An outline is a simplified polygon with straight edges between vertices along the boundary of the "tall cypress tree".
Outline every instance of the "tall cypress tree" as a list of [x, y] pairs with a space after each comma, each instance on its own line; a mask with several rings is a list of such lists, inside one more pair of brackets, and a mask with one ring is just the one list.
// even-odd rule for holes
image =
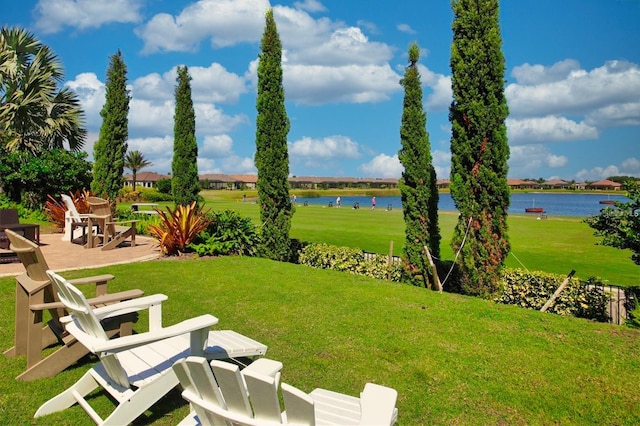
[[174, 150], [172, 162], [172, 194], [177, 205], [188, 205], [197, 200], [200, 189], [197, 164], [198, 148], [195, 133], [196, 129], [195, 118], [190, 82], [191, 78], [188, 72], [188, 67], [177, 67], [177, 84], [175, 92], [174, 137]]
[[124, 158], [127, 151], [128, 129], [128, 116], [130, 96], [126, 87], [127, 80], [126, 75], [127, 69], [119, 49], [115, 55], [111, 56], [110, 64], [107, 71], [106, 86], [106, 100], [100, 114], [103, 120], [100, 130], [99, 139], [94, 146], [94, 157], [93, 178], [90, 189], [97, 195], [110, 198], [114, 200], [117, 196], [124, 183], [123, 173], [124, 169]]
[[504, 92], [505, 60], [501, 49], [502, 42], [499, 24], [499, 0], [452, 0], [452, 6], [454, 14], [451, 59], [453, 98], [449, 116], [452, 127], [451, 151], [452, 155], [451, 176], [451, 194], [460, 213], [451, 243], [454, 251], [460, 250], [458, 261], [462, 277], [463, 288], [467, 293], [487, 297], [499, 291], [499, 275], [510, 248], [507, 233], [507, 212], [509, 204], [509, 190], [507, 179], [509, 151], [505, 121], [509, 113]]
[[419, 46], [413, 42], [409, 47], [409, 64], [405, 71], [404, 77], [400, 82], [405, 91], [400, 135], [402, 147], [398, 155], [404, 169], [399, 185], [401, 194], [405, 224], [406, 240], [404, 250], [409, 274], [414, 285], [429, 287], [435, 282], [424, 247], [428, 247], [433, 256], [439, 257], [441, 237], [438, 222], [438, 194], [435, 169], [432, 164], [429, 137], [426, 128], [427, 116], [423, 110], [422, 91], [417, 63], [419, 59]]
[[255, 162], [258, 172], [257, 184], [262, 225], [262, 238], [261, 251], [263, 256], [276, 260], [289, 261], [291, 254], [289, 234], [293, 212], [292, 204], [289, 195], [289, 165], [287, 139], [290, 124], [285, 107], [285, 97], [283, 85], [283, 75], [281, 63], [282, 47], [274, 18], [272, 8], [266, 11], [266, 24], [261, 43], [261, 52], [258, 64], [256, 146]]

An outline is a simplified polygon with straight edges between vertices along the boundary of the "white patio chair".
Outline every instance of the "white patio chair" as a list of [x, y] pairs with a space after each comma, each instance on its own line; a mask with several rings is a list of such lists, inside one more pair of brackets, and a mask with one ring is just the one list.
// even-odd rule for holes
[[[182, 421], [181, 425], [193, 424], [210, 425], [227, 424], [253, 426], [273, 426], [283, 424], [310, 425], [393, 425], [397, 421], [398, 411], [396, 407], [397, 390], [367, 382], [359, 398], [321, 389], [316, 389], [308, 394], [283, 382], [281, 387], [286, 411], [281, 412], [277, 390], [280, 373], [272, 371], [266, 374], [263, 368], [253, 368], [253, 364], [240, 372], [239, 366], [226, 362], [213, 360], [208, 366], [205, 358], [194, 356], [177, 361], [173, 366], [184, 390], [182, 395], [193, 407], [192, 413]], [[270, 361], [263, 358], [258, 361]]]
[[80, 214], [77, 209], [71, 197], [65, 194], [61, 194], [61, 197], [67, 209], [65, 213], [65, 232], [62, 238], [64, 240], [73, 242], [75, 239], [80, 237], [80, 235], [76, 235], [75, 231], [79, 228], [82, 233], [82, 238], [87, 234], [86, 226], [88, 226], [88, 219], [91, 214]]
[[[266, 351], [266, 346], [233, 331], [209, 331], [210, 327], [219, 321], [211, 315], [202, 315], [168, 327], [162, 327], [161, 303], [168, 297], [160, 294], [140, 298], [92, 310], [81, 292], [62, 277], [51, 271], [46, 272], [57, 287], [59, 299], [73, 314], [64, 320], [68, 332], [98, 357], [100, 362], [68, 389], [43, 404], [35, 413], [37, 417], [63, 410], [77, 403], [82, 407], [97, 425], [124, 425], [132, 422], [180, 382], [171, 367], [177, 361], [190, 355], [198, 355], [210, 359], [219, 359], [262, 356]], [[112, 316], [138, 311], [142, 309], [149, 309], [149, 331], [142, 333], [109, 340], [99, 321]], [[114, 411], [103, 420], [84, 397], [101, 387], [117, 402]]]

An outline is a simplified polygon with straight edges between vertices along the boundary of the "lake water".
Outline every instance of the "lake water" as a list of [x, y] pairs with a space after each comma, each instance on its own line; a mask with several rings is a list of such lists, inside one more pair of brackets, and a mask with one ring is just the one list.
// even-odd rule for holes
[[[512, 193], [509, 214], [524, 214], [527, 207], [542, 207], [547, 215], [583, 217], [599, 214], [601, 209], [608, 206], [598, 203], [603, 200], [621, 201], [625, 202], [630, 201], [623, 195], [613, 195], [586, 193]], [[355, 202], [359, 202], [360, 208], [371, 208], [371, 198], [362, 196], [345, 196], [341, 198], [343, 208], [352, 208]], [[382, 197], [376, 197], [376, 209], [386, 209], [389, 205], [394, 209], [402, 209], [400, 196]], [[327, 206], [331, 202], [335, 207], [336, 196], [314, 198], [298, 197], [297, 201], [298, 205], [303, 205], [305, 201], [309, 204], [318, 204]], [[448, 193], [441, 193], [439, 197], [439, 209], [445, 211], [456, 211], [452, 196]]]

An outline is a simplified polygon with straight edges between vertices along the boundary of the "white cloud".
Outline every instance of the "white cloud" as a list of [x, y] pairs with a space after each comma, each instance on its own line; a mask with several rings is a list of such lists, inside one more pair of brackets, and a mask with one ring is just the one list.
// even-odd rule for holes
[[78, 95], [81, 104], [86, 116], [86, 124], [89, 129], [98, 129], [102, 122], [100, 115], [100, 111], [104, 105], [106, 89], [104, 83], [101, 82], [94, 73], [83, 73], [77, 75], [74, 80], [66, 82], [65, 86], [69, 87]]
[[290, 144], [289, 149], [289, 154], [294, 157], [299, 157], [317, 160], [317, 159], [324, 160], [338, 158], [360, 158], [359, 146], [356, 142], [345, 136], [338, 135], [334, 135], [319, 139], [304, 137]]
[[449, 179], [450, 175], [451, 167], [451, 152], [449, 151], [436, 150], [432, 152], [432, 163], [436, 172], [437, 179]]
[[236, 155], [232, 155], [222, 160], [222, 168], [223, 172], [233, 174], [256, 174], [257, 170], [255, 166], [253, 158], [241, 157]]
[[288, 65], [284, 70], [284, 82], [287, 98], [295, 102], [303, 104], [316, 104], [345, 102], [354, 103], [360, 103], [377, 102], [389, 99], [391, 94], [402, 89], [398, 83], [400, 76], [391, 70], [390, 65], [378, 66], [369, 65], [365, 66], [352, 65], [337, 67]]
[[233, 154], [232, 153], [233, 141], [231, 137], [225, 134], [220, 135], [208, 135], [204, 137], [202, 147], [199, 151], [199, 155], [210, 156], [217, 158], [227, 157]]
[[416, 34], [416, 32], [410, 25], [406, 24], [402, 23], [404, 24], [398, 24], [396, 28], [397, 28], [398, 31], [409, 34]]
[[538, 144], [539, 145], [530, 145], [514, 146], [510, 147], [510, 154], [509, 165], [510, 171], [508, 175], [521, 178], [532, 177], [528, 175], [535, 170], [542, 167], [549, 168], [561, 168], [566, 166], [569, 161], [567, 157], [553, 154], [546, 146]]
[[530, 143], [540, 143], [577, 140], [592, 139], [597, 139], [599, 135], [597, 128], [588, 125], [584, 122], [578, 123], [561, 116], [548, 116], [540, 118], [508, 119], [506, 120], [509, 142], [514, 145]]
[[621, 163], [621, 171], [626, 175], [636, 176], [640, 176], [640, 160], [634, 157], [632, 157], [625, 160]]
[[321, 2], [317, 0], [306, 0], [302, 1], [298, 1], [294, 2], [294, 6], [299, 9], [301, 9], [310, 12], [320, 12], [328, 10]]
[[[198, 103], [194, 105], [196, 117], [196, 130], [197, 134], [218, 134], [227, 133], [233, 130], [238, 126], [242, 124], [246, 124], [250, 121], [247, 116], [243, 114], [233, 115], [226, 115], [223, 111], [212, 104]], [[171, 125], [173, 125], [173, 117], [171, 120]]]
[[614, 165], [610, 165], [605, 167], [595, 167], [589, 170], [585, 169], [581, 169], [576, 175], [576, 180], [581, 181], [595, 181], [605, 179], [611, 176], [621, 175], [618, 167]]
[[431, 93], [426, 92], [427, 96], [425, 104], [429, 110], [437, 110], [439, 111], [446, 110], [450, 107], [452, 100], [451, 76], [447, 76], [433, 72], [423, 65], [419, 63], [418, 68], [423, 86], [429, 87], [432, 91]]
[[370, 162], [361, 165], [357, 168], [366, 175], [374, 177], [391, 178], [398, 178], [402, 175], [403, 168], [398, 158], [398, 155], [389, 156], [383, 153], [373, 158]]
[[135, 23], [140, 21], [141, 17], [140, 10], [143, 5], [143, 0], [39, 0], [34, 9], [35, 21], [35, 28], [46, 34], [60, 32], [65, 26], [83, 29], [96, 28], [112, 22], [123, 23]]
[[201, 0], [187, 6], [175, 17], [165, 13], [157, 14], [149, 21], [137, 29], [136, 33], [144, 42], [143, 53], [153, 53], [159, 51], [192, 51], [196, 49], [202, 39], [209, 38], [213, 47], [223, 47], [244, 42], [254, 42], [260, 39], [264, 25], [264, 12], [269, 6], [269, 0]]
[[585, 120], [588, 124], [596, 126], [611, 127], [640, 125], [640, 102], [631, 102], [605, 106], [587, 114]]
[[153, 164], [144, 170], [159, 172], [157, 173], [167, 173], [171, 171], [171, 167], [173, 148], [173, 137], [168, 135], [160, 137], [134, 138], [128, 140], [128, 151], [137, 150], [143, 154], [147, 160], [151, 161]]
[[609, 61], [602, 66], [589, 71], [573, 69], [563, 80], [557, 80], [558, 75], [552, 71], [548, 82], [544, 82], [544, 76], [529, 77], [527, 81], [541, 81], [537, 84], [521, 84], [515, 83], [507, 85], [505, 92], [512, 117], [582, 114], [587, 114], [601, 108], [634, 102], [640, 97], [640, 69], [638, 65], [623, 61]]
[[175, 107], [174, 100], [169, 100], [162, 102], [155, 102], [136, 98], [132, 98], [129, 103], [129, 112], [128, 116], [129, 132], [137, 133], [143, 136], [160, 136], [169, 134], [173, 134], [173, 118]]
[[577, 61], [570, 59], [566, 59], [555, 64], [550, 67], [546, 67], [538, 64], [532, 65], [526, 63], [520, 66], [513, 67], [511, 74], [516, 80], [518, 84], [527, 85], [535, 85], [555, 82], [565, 80], [571, 73], [580, 69], [580, 65]]

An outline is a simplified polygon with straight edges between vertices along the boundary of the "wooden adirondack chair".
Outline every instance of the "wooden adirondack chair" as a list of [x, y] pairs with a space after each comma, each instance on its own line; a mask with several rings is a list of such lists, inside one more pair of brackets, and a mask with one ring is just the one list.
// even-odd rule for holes
[[91, 209], [90, 221], [95, 221], [100, 229], [99, 234], [93, 236], [90, 228], [87, 247], [92, 248], [100, 244], [102, 245], [102, 250], [110, 250], [115, 248], [130, 238], [132, 248], [136, 244], [135, 240], [136, 234], [136, 224], [139, 220], [132, 220], [116, 222], [112, 220], [111, 208], [108, 201], [97, 197], [88, 197], [87, 201]]
[[[73, 364], [88, 353], [87, 349], [65, 331], [60, 322], [60, 317], [67, 314], [63, 311], [64, 306], [58, 299], [52, 284], [46, 273], [48, 266], [38, 245], [8, 229], [6, 233], [11, 243], [11, 248], [19, 257], [26, 271], [16, 277], [15, 326], [15, 345], [4, 352], [7, 357], [26, 355], [28, 368], [15, 379], [28, 381], [54, 375]], [[73, 284], [95, 284], [95, 298], [89, 299], [89, 304], [94, 307], [139, 297], [145, 293], [141, 290], [135, 289], [111, 294], [107, 294], [107, 282], [113, 279], [113, 275], [102, 275], [73, 280]], [[130, 315], [125, 317], [115, 318], [105, 324], [109, 337], [117, 334], [126, 335], [132, 333], [132, 323], [136, 318]], [[42, 350], [56, 344], [62, 345], [42, 360]], [[46, 325], [43, 325], [46, 310], [50, 314], [51, 318]]]
[[182, 395], [192, 406], [194, 411], [180, 424], [195, 424], [210, 425], [227, 424], [253, 426], [273, 426], [283, 424], [310, 425], [393, 425], [397, 420], [398, 411], [396, 407], [397, 392], [393, 389], [368, 382], [359, 398], [353, 397], [322, 389], [317, 389], [308, 394], [283, 382], [281, 388], [286, 411], [281, 412], [277, 389], [280, 376], [279, 370], [266, 372], [262, 365], [251, 365], [240, 372], [238, 365], [220, 361], [211, 361], [210, 368], [205, 358], [191, 356], [174, 364], [174, 369], [184, 390]]
[[[66, 329], [100, 359], [100, 363], [91, 369], [71, 387], [43, 404], [35, 413], [36, 417], [63, 410], [78, 402], [97, 425], [124, 425], [132, 422], [180, 382], [172, 367], [175, 362], [192, 354], [211, 359], [220, 359], [261, 356], [266, 352], [267, 346], [232, 331], [209, 331], [210, 327], [219, 321], [211, 315], [202, 315], [165, 328], [162, 324], [161, 303], [168, 297], [161, 294], [136, 299], [92, 310], [81, 292], [66, 280], [51, 271], [46, 272], [55, 284], [61, 300], [73, 314], [65, 319]], [[99, 321], [111, 316], [142, 310], [149, 309], [149, 332], [109, 340]], [[103, 420], [84, 397], [100, 387], [107, 391], [115, 401], [117, 405], [113, 412]]]

